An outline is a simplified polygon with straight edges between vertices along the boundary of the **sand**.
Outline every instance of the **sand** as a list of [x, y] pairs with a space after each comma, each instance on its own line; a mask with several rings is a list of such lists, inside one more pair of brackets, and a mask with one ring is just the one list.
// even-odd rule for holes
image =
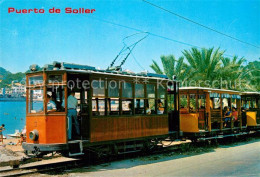
[[3, 145], [1, 141], [0, 144], [0, 166], [4, 164], [9, 161], [18, 160], [19, 160], [26, 156], [25, 155], [23, 152], [22, 146], [20, 145], [9, 145], [7, 144], [11, 142], [15, 144], [17, 143], [19, 139], [4, 139], [4, 143]]

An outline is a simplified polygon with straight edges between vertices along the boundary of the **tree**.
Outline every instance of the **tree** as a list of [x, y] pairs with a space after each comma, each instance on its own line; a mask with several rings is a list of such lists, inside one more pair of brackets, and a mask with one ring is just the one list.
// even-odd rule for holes
[[243, 64], [246, 60], [243, 57], [239, 59], [237, 58], [239, 57], [235, 56], [231, 59], [226, 57], [221, 59], [222, 61], [222, 67], [220, 72], [219, 73], [219, 77], [222, 79], [224, 79], [229, 82], [227, 89], [232, 89], [244, 91], [245, 90], [249, 90], [251, 91], [255, 89], [253, 85], [250, 84], [250, 80], [252, 79], [252, 75], [251, 70], [244, 66]]
[[224, 51], [220, 51], [219, 47], [218, 49], [214, 51], [214, 47], [209, 49], [203, 48], [200, 50], [196, 48], [192, 48], [190, 51], [186, 50], [182, 52], [186, 59], [189, 65], [191, 74], [193, 80], [197, 81], [199, 80], [204, 81], [209, 80], [207, 81], [212, 82], [217, 77], [218, 73], [219, 70], [221, 66], [221, 62], [220, 62], [223, 55]]
[[166, 56], [162, 55], [160, 58], [163, 66], [163, 69], [161, 69], [157, 62], [154, 59], [152, 64], [149, 66], [158, 74], [165, 74], [168, 78], [173, 79], [174, 74], [177, 78], [177, 80], [184, 80], [188, 78], [189, 70], [190, 69], [186, 66], [188, 65], [184, 63], [184, 57], [180, 57], [177, 61], [173, 55], [170, 55]]
[[246, 77], [250, 79], [249, 82], [250, 80], [250, 85], [254, 88], [253, 91], [258, 91], [259, 93], [260, 89], [260, 83], [259, 85], [260, 81], [260, 61], [255, 61], [253, 62], [249, 62], [247, 66], [245, 66], [245, 70], [246, 69], [251, 72], [246, 76]]

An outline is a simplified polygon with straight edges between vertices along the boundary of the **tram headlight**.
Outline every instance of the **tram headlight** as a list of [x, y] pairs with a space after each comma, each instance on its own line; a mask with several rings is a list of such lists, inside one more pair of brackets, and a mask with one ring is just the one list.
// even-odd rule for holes
[[34, 141], [38, 140], [39, 136], [39, 134], [38, 130], [34, 130], [29, 133], [29, 138]]

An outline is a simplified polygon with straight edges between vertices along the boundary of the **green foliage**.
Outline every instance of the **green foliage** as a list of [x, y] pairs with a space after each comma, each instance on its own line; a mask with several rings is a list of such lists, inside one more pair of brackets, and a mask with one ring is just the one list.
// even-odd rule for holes
[[155, 72], [159, 74], [163, 74], [167, 75], [168, 78], [172, 79], [174, 75], [178, 77], [177, 78], [181, 80], [185, 80], [185, 77], [187, 77], [189, 72], [189, 68], [187, 68], [187, 66], [184, 62], [184, 57], [180, 57], [177, 61], [173, 55], [166, 56], [162, 55], [160, 58], [163, 66], [163, 70], [159, 67], [158, 63], [154, 60], [153, 59], [153, 64], [149, 66], [155, 71]]
[[19, 82], [25, 77], [25, 73], [19, 72], [14, 74], [11, 73], [7, 74], [3, 79], [1, 83], [0, 81], [0, 88], [6, 87], [10, 87], [10, 84], [12, 84], [12, 82]]
[[10, 72], [1, 67], [0, 68], [0, 78], [1, 80], [6, 76], [9, 74], [10, 74]]
[[[188, 86], [194, 86], [207, 87], [227, 89], [239, 90], [244, 91], [260, 91], [260, 85], [259, 87], [260, 79], [260, 62], [256, 61], [248, 63], [248, 65], [244, 66], [245, 58], [238, 58], [236, 55], [232, 58], [224, 57], [224, 52], [219, 49], [209, 48], [210, 49], [203, 48], [200, 50], [196, 48], [191, 48], [191, 50], [185, 50], [182, 52], [184, 57], [180, 57], [177, 61], [173, 55], [165, 56], [161, 56], [161, 62], [163, 66], [163, 69], [160, 68], [157, 62], [153, 59], [153, 63], [150, 67], [157, 73], [162, 74], [166, 74], [170, 79], [174, 75], [176, 75], [178, 80], [182, 81], [182, 83], [189, 82]], [[192, 82], [196, 85], [191, 84]]]

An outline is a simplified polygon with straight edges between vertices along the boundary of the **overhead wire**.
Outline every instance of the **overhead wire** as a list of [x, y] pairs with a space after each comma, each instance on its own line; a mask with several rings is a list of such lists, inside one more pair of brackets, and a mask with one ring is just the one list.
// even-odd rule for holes
[[[167, 37], [157, 34], [149, 32], [147, 32], [149, 35], [163, 39], [173, 42], [177, 43], [191, 47], [195, 47], [201, 49], [204, 47], [201, 47], [185, 42], [177, 40]], [[140, 32], [146, 32], [146, 31], [139, 29], [135, 28], [120, 24], [108, 21], [108, 20], [101, 19], [96, 17], [89, 17], [89, 18], [99, 21], [109, 24], [110, 24], [121, 27], [132, 30]], [[235, 55], [223, 54], [223, 55], [228, 57], [232, 57]]]
[[256, 48], [260, 48], [259, 46], [255, 45], [245, 41], [241, 40], [230, 35], [224, 33], [212, 28], [205, 25], [197, 22], [188, 18], [178, 14], [174, 12], [162, 7], [150, 2], [146, 0], [141, 0], [144, 2], [150, 5], [167, 12], [178, 17], [183, 19], [192, 23], [200, 26], [207, 29], [217, 33], [219, 34], [227, 37], [242, 43], [252, 46]]

